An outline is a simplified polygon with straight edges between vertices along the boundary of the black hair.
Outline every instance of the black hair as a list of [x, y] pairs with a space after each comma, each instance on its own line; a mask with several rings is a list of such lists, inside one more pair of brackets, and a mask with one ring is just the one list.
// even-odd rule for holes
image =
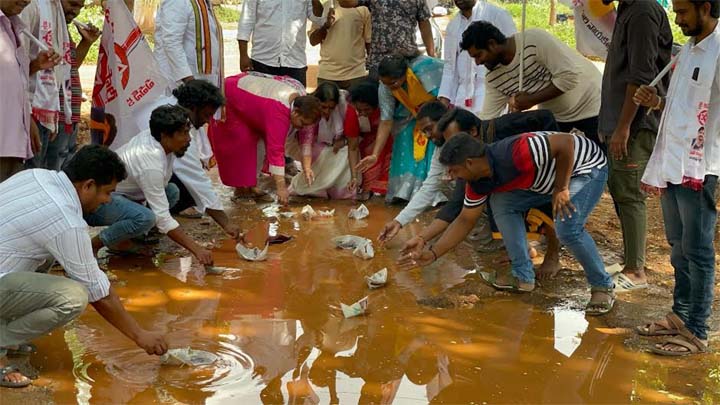
[[456, 122], [460, 131], [465, 132], [469, 132], [474, 128], [478, 128], [482, 121], [473, 113], [467, 110], [460, 108], [454, 108], [441, 117], [437, 124], [437, 130], [442, 134], [452, 122]]
[[418, 121], [426, 117], [430, 119], [431, 121], [436, 122], [446, 113], [447, 113], [448, 109], [442, 102], [438, 101], [433, 101], [424, 103], [418, 111], [416, 118]]
[[688, 0], [697, 8], [701, 7], [704, 3], [710, 3], [711, 7], [710, 9], [710, 13], [711, 17], [716, 18], [720, 18], [720, 0]]
[[171, 105], [167, 104], [156, 108], [151, 114], [149, 126], [150, 127], [151, 135], [159, 142], [161, 139], [163, 133], [171, 136], [176, 132], [185, 127], [190, 128], [190, 119], [187, 111], [184, 107], [177, 105]]
[[325, 102], [332, 101], [339, 104], [340, 98], [340, 89], [335, 83], [331, 82], [321, 82], [312, 94], [312, 95], [320, 100], [320, 102]]
[[173, 96], [178, 100], [178, 104], [186, 108], [190, 109], [194, 107], [199, 108], [210, 106], [216, 109], [224, 106], [226, 101], [219, 88], [206, 80], [193, 79], [181, 85], [172, 91]]
[[409, 65], [408, 60], [405, 56], [395, 54], [386, 56], [380, 63], [378, 69], [378, 75], [381, 77], [387, 77], [392, 79], [396, 79], [402, 77], [406, 74]]
[[320, 101], [317, 97], [310, 95], [300, 96], [294, 99], [293, 105], [293, 109], [298, 111], [300, 115], [306, 118], [319, 118], [321, 115], [321, 106]]
[[503, 33], [494, 25], [486, 21], [477, 21], [470, 24], [470, 26], [464, 31], [460, 45], [461, 49], [466, 51], [469, 50], [471, 46], [478, 50], [488, 50], [488, 41], [492, 40], [501, 45], [506, 43], [507, 39]]
[[352, 102], [362, 102], [367, 104], [374, 108], [377, 108], [379, 104], [378, 93], [378, 82], [370, 80], [366, 80], [357, 84], [350, 88], [350, 97]]
[[122, 181], [127, 177], [127, 173], [124, 164], [116, 153], [101, 145], [87, 145], [78, 150], [70, 160], [64, 164], [62, 171], [67, 175], [71, 182], [80, 182], [92, 179], [99, 186], [103, 186]]
[[486, 145], [484, 143], [480, 142], [467, 133], [463, 132], [454, 136], [448, 140], [443, 148], [439, 159], [440, 163], [446, 166], [454, 165], [458, 165], [471, 158], [477, 158], [485, 156]]

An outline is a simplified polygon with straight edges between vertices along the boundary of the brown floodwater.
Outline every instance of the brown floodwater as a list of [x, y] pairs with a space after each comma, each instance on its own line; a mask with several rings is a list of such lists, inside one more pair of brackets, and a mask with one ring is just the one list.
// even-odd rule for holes
[[[629, 402], [684, 403], [706, 399], [707, 371], [697, 367], [697, 359], [663, 359], [624, 348], [625, 331], [606, 327], [600, 319], [587, 317], [568, 301], [558, 300], [538, 306], [519, 296], [483, 297], [473, 309], [434, 309], [416, 303], [439, 294], [469, 278], [477, 277], [466, 259], [452, 255], [429, 268], [400, 272], [393, 264], [400, 241], [419, 229], [419, 223], [407, 227], [396, 242], [381, 250], [376, 244], [376, 258], [364, 261], [334, 247], [331, 237], [349, 234], [375, 238], [384, 223], [398, 211], [378, 203], [370, 205], [370, 217], [361, 221], [347, 219], [350, 203], [330, 203], [337, 210], [335, 218], [306, 221], [298, 215], [270, 226], [270, 233], [280, 232], [295, 237], [291, 242], [270, 246], [267, 262], [241, 261], [229, 241], [215, 249], [216, 265], [232, 268], [222, 275], [208, 275], [190, 259], [166, 258], [157, 269], [151, 260], [113, 259], [109, 266], [120, 279], [114, 285], [125, 306], [145, 328], [162, 331], [173, 348], [189, 347], [214, 353], [218, 358], [212, 365], [196, 367], [161, 366], [158, 357], [149, 356], [102, 320], [91, 307], [71, 325], [37, 341], [39, 353], [30, 360], [42, 375], [34, 384], [51, 388], [56, 403], [216, 404], [287, 403], [300, 404], [339, 403], [625, 403]], [[370, 297], [367, 315], [344, 320], [339, 303], [350, 304], [366, 296]], [[255, 207], [238, 208], [234, 215], [244, 225], [262, 223], [263, 213]], [[363, 278], [385, 267], [390, 271], [386, 287], [370, 291]], [[315, 202], [316, 209], [327, 203]]]

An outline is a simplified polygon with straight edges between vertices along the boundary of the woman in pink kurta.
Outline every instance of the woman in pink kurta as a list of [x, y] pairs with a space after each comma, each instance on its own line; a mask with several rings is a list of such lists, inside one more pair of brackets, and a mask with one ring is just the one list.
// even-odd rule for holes
[[225, 78], [226, 103], [226, 119], [222, 121], [214, 121], [211, 125], [209, 133], [221, 180], [227, 186], [236, 187], [236, 196], [257, 197], [257, 145], [260, 138], [264, 141], [270, 174], [274, 177], [279, 201], [285, 205], [288, 201], [288, 192], [285, 182], [285, 142], [288, 134], [296, 129], [315, 124], [320, 120], [320, 103], [315, 97], [307, 96], [303, 86], [298, 82], [290, 78], [250, 72]]

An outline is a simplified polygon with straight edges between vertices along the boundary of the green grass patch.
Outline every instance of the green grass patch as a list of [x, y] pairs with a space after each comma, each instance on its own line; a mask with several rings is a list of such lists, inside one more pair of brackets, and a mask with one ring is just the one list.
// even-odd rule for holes
[[214, 8], [215, 14], [218, 19], [221, 23], [237, 23], [239, 19], [239, 11], [234, 8], [223, 6], [215, 6]]

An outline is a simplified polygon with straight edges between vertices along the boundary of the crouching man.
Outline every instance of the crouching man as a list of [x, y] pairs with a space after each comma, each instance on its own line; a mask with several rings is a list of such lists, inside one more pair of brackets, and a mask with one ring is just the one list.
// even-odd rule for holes
[[160, 232], [188, 250], [204, 265], [212, 265], [213, 261], [211, 252], [200, 245], [184, 232], [179, 223], [171, 216], [170, 209], [177, 204], [180, 198], [180, 189], [170, 182], [176, 157], [182, 158], [190, 146], [190, 133], [191, 121], [186, 108], [174, 105], [165, 105], [157, 108], [151, 113], [149, 129], [138, 134], [116, 151], [128, 171], [128, 178], [120, 183], [110, 202], [85, 218], [90, 226], [109, 226], [91, 241], [95, 250], [105, 246], [113, 253], [126, 254], [149, 253], [132, 240], [145, 236], [156, 225]]
[[[30, 380], [18, 372], [17, 368], [7, 365], [7, 354], [29, 353], [34, 350], [31, 341], [64, 325], [81, 314], [89, 302], [105, 319], [149, 354], [161, 355], [167, 351], [167, 344], [161, 334], [142, 329], [123, 306], [94, 257], [91, 241], [83, 215], [91, 213], [101, 205], [109, 202], [117, 184], [126, 178], [125, 167], [116, 154], [100, 146], [89, 146], [82, 149], [69, 161], [61, 172], [39, 169], [23, 171], [0, 184], [0, 387], [23, 387], [30, 384]], [[54, 260], [62, 265], [69, 278], [37, 272], [37, 268], [47, 260]]]
[[465, 132], [448, 139], [442, 151], [439, 162], [447, 167], [450, 176], [467, 180], [464, 206], [459, 216], [451, 223], [438, 242], [423, 251], [420, 244], [418, 249], [406, 249], [399, 260], [403, 266], [428, 265], [458, 245], [472, 230], [488, 198], [493, 208], [493, 217], [503, 237], [512, 267], [511, 275], [492, 275], [487, 279], [496, 289], [529, 292], [535, 288], [535, 273], [528, 253], [524, 213], [529, 209], [552, 201], [557, 237], [566, 246], [583, 268], [591, 288], [591, 298], [586, 308], [586, 315], [601, 315], [610, 311], [614, 303], [613, 281], [606, 271], [594, 241], [585, 228], [588, 217], [600, 199], [607, 179], [607, 160], [599, 146], [583, 136], [560, 133], [528, 133], [507, 138], [496, 143], [484, 144]]

